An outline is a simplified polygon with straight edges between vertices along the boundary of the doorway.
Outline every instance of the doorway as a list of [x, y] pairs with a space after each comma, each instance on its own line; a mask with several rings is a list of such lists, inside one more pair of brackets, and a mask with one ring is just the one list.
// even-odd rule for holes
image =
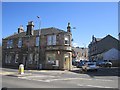
[[69, 70], [70, 68], [70, 61], [69, 54], [65, 54], [64, 59], [64, 68], [65, 70]]

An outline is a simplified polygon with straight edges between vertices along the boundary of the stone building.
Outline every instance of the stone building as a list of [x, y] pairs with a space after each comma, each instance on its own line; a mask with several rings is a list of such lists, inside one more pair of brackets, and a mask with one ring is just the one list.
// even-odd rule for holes
[[82, 47], [72, 47], [73, 51], [72, 52], [73, 56], [72, 54], [73, 58], [73, 59], [82, 60], [88, 60], [88, 48]]
[[19, 67], [17, 66], [21, 63], [23, 63], [26, 69], [38, 69], [36, 68], [43, 69], [56, 69], [71, 70], [72, 60], [72, 56], [71, 41], [72, 35], [70, 29], [71, 29], [70, 24], [68, 22], [67, 31], [61, 30], [57, 28], [52, 27], [48, 28], [44, 28], [39, 30], [34, 30], [34, 25], [33, 21], [29, 21], [27, 27], [27, 31], [24, 31], [23, 25], [18, 28], [18, 33], [5, 38], [2, 40], [2, 44], [3, 58], [2, 57], [3, 63], [3, 68], [4, 66], [9, 67]]
[[96, 37], [92, 36], [92, 41], [89, 45], [88, 48], [89, 48], [88, 52], [88, 56], [90, 60], [101, 60], [105, 59], [114, 60], [119, 60], [119, 58], [120, 52], [119, 54], [120, 50], [120, 41], [119, 40], [115, 38], [110, 35], [105, 36], [107, 37], [101, 38], [94, 38]]

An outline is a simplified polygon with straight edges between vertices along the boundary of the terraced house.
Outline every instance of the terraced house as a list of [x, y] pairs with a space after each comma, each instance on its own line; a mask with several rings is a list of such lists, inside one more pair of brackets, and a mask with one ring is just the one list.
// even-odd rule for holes
[[71, 70], [72, 62], [72, 56], [71, 41], [72, 35], [70, 29], [71, 29], [70, 24], [68, 22], [67, 31], [61, 30], [57, 28], [52, 27], [48, 28], [44, 28], [39, 30], [34, 30], [34, 25], [33, 21], [29, 21], [31, 22], [28, 22], [27, 29], [25, 32], [22, 25], [18, 29], [18, 33], [7, 37], [2, 40], [2, 50], [3, 54], [2, 61], [3, 59], [2, 65], [8, 67], [18, 67], [20, 63], [23, 63], [26, 69], [38, 69], [36, 68], [45, 69], [56, 69]]
[[110, 35], [108, 35], [103, 38], [97, 38], [93, 36], [92, 37], [92, 41], [89, 45], [88, 48], [89, 46], [88, 55], [89, 59], [92, 60], [109, 60], [114, 63], [117, 64], [120, 60], [120, 41], [112, 36]]

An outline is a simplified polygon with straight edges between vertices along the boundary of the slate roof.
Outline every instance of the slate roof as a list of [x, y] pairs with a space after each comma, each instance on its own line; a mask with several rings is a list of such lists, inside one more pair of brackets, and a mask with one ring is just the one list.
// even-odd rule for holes
[[[44, 35], [52, 34], [61, 33], [68, 33], [66, 31], [53, 27], [49, 27], [51, 28], [45, 28], [41, 29], [41, 34]], [[21, 33], [14, 34], [3, 39], [14, 38], [21, 37], [25, 37], [26, 35], [26, 30], [25, 32], [21, 32]], [[39, 28], [38, 30], [33, 30], [33, 34], [35, 34], [32, 36], [36, 35], [34, 36], [38, 35], [40, 31], [39, 32]]]
[[76, 52], [81, 52], [88, 51], [88, 48], [80, 47], [81, 48], [72, 47], [72, 49]]
[[99, 41], [103, 38], [96, 38], [96, 41]]

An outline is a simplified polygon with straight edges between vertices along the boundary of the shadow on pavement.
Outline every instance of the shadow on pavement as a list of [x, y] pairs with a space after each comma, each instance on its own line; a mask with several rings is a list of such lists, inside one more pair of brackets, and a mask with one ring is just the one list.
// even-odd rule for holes
[[105, 68], [100, 68], [96, 71], [91, 71], [83, 72], [79, 69], [75, 70], [70, 71], [72, 72], [82, 74], [86, 74], [92, 77], [97, 76], [120, 76], [120, 68], [116, 67], [108, 68], [103, 67]]

